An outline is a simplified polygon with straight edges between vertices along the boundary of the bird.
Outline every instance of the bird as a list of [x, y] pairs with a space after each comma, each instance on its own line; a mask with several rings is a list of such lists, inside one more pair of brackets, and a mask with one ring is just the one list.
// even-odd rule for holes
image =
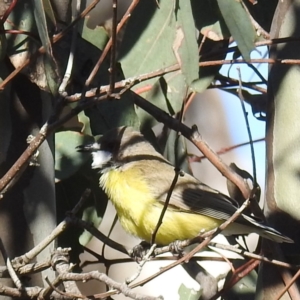
[[[137, 130], [128, 126], [121, 126], [110, 130], [103, 135], [94, 143], [77, 147], [79, 152], [90, 152], [92, 156], [92, 169], [98, 169], [100, 174], [99, 185], [105, 192], [115, 208], [121, 225], [126, 232], [151, 244], [153, 235], [161, 214], [175, 174], [174, 166], [159, 153], [149, 141]], [[201, 234], [212, 230], [219, 226], [237, 211], [239, 206], [235, 200], [201, 182], [190, 174], [181, 172], [171, 194], [167, 208], [163, 217], [162, 223], [155, 236], [155, 243], [164, 246], [176, 241], [191, 239]], [[255, 232], [262, 237], [280, 243], [293, 243], [293, 240], [261, 222], [251, 215], [241, 214], [234, 222], [228, 225], [222, 234], [227, 235], [243, 235]]]

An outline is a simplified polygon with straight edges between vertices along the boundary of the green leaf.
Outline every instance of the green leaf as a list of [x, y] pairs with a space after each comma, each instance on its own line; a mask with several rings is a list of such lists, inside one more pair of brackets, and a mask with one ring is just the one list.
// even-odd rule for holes
[[[164, 0], [160, 2], [160, 8], [158, 9], [155, 1], [140, 1], [133, 13], [126, 27], [119, 55], [125, 77], [134, 77], [142, 74], [146, 74], [178, 63], [173, 48], [174, 42], [176, 38], [176, 15], [174, 10], [176, 1]], [[168, 99], [173, 111], [178, 111], [181, 107], [182, 101], [185, 97], [187, 92], [187, 86], [184, 75], [180, 72], [174, 72], [163, 76], [163, 79], [166, 84], [166, 93], [163, 98]], [[152, 97], [154, 93], [150, 90], [156, 88], [155, 85], [158, 79], [154, 78], [143, 82], [136, 86], [134, 90], [147, 90], [141, 95], [152, 103]]]
[[[37, 27], [42, 44], [43, 45], [45, 49], [47, 54], [51, 57], [52, 55], [52, 48], [50, 40], [48, 33], [49, 31], [47, 22], [46, 17], [44, 5], [44, 1], [40, 0], [34, 0], [33, 3], [33, 7], [34, 15]], [[51, 6], [50, 2], [47, 4]]]
[[[201, 34], [198, 40], [199, 46], [201, 50], [200, 53], [200, 62], [206, 61], [219, 60], [224, 59], [226, 55], [226, 51], [219, 51], [220, 49], [224, 49], [228, 47], [228, 38], [231, 36], [221, 14], [216, 0], [191, 0], [194, 20], [197, 28]], [[208, 67], [199, 67], [199, 78], [193, 82], [190, 88], [193, 92], [201, 93], [207, 89], [218, 73], [221, 66], [212, 66]], [[203, 36], [207, 37], [203, 44]], [[212, 54], [214, 53], [220, 53], [218, 54]]]
[[[227, 27], [221, 14], [216, 0], [191, 0], [193, 15], [196, 27], [203, 35], [207, 36], [213, 40], [221, 40], [226, 39], [230, 37], [230, 33]], [[214, 34], [215, 38], [210, 37], [210, 32]]]
[[109, 38], [107, 33], [104, 27], [97, 26], [93, 29], [90, 29], [87, 25], [89, 18], [90, 17], [87, 17], [83, 20], [81, 28], [78, 30], [82, 37], [83, 38], [101, 50], [103, 50]]
[[240, 2], [235, 0], [217, 0], [221, 13], [225, 21], [230, 32], [237, 43], [238, 47], [240, 50], [242, 55], [245, 60], [250, 60], [250, 52], [254, 49], [255, 45], [254, 44], [256, 36], [256, 33], [253, 26], [252, 26], [250, 18]]
[[[154, 83], [152, 88], [147, 94], [147, 99], [151, 99], [151, 103], [155, 105], [162, 110], [168, 112], [170, 115], [174, 115], [175, 112], [173, 108], [174, 108], [169, 101], [167, 91], [168, 86], [163, 76]], [[141, 125], [141, 130], [152, 127], [159, 123], [153, 116], [149, 114], [141, 108], [136, 108], [136, 112], [139, 118]], [[180, 107], [176, 105], [175, 109], [179, 111]]]
[[85, 110], [85, 114], [89, 117], [90, 121], [90, 127], [92, 131], [93, 135], [97, 135], [102, 134], [112, 128], [117, 127], [124, 125], [135, 127], [137, 129], [139, 128], [139, 124], [135, 110], [133, 100], [130, 92], [124, 93], [119, 101], [115, 99], [102, 101], [98, 104], [90, 109]]
[[196, 30], [193, 18], [191, 18], [192, 14], [191, 2], [184, 0], [180, 0], [177, 9], [175, 9], [176, 18], [176, 28], [175, 39], [173, 43], [173, 50], [176, 56], [178, 50], [179, 58], [182, 72], [185, 78], [185, 80], [188, 86], [196, 79], [198, 78], [198, 66], [199, 54], [197, 42], [196, 37]]
[[55, 176], [57, 180], [62, 180], [68, 178], [79, 170], [90, 157], [89, 153], [79, 153], [75, 148], [80, 145], [85, 144], [93, 143], [94, 141], [93, 137], [89, 136], [73, 131], [63, 131], [55, 134]]

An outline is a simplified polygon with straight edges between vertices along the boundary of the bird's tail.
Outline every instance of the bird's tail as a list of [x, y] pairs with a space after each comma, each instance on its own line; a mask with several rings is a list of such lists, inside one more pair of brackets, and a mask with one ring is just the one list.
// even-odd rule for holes
[[294, 243], [294, 241], [288, 237], [282, 234], [278, 231], [266, 225], [259, 223], [252, 218], [248, 216], [244, 215], [242, 215], [244, 219], [255, 226], [257, 230], [255, 232], [261, 236], [265, 238], [269, 239], [278, 243], [284, 243], [282, 242], [289, 243]]

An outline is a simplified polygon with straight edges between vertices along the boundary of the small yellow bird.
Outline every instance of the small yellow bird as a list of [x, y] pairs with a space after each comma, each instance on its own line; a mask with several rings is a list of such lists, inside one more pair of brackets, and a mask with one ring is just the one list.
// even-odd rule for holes
[[[100, 169], [101, 175], [99, 185], [106, 193], [116, 209], [119, 220], [122, 226], [127, 232], [150, 243], [160, 216], [174, 177], [174, 166], [169, 162], [145, 139], [141, 133], [130, 127], [123, 126], [111, 130], [105, 134], [95, 144], [79, 146], [79, 151], [87, 151], [92, 153], [93, 158], [92, 169]], [[155, 244], [166, 245], [177, 240], [183, 240], [195, 237], [201, 233], [209, 231], [217, 227], [234, 214], [238, 207], [235, 201], [206, 185], [187, 173], [183, 173], [179, 178], [173, 191], [161, 225], [156, 235]], [[233, 235], [246, 234], [254, 232], [265, 238], [278, 242], [292, 243], [293, 241], [274, 229], [256, 221], [253, 217], [243, 214], [222, 232], [226, 235]]]

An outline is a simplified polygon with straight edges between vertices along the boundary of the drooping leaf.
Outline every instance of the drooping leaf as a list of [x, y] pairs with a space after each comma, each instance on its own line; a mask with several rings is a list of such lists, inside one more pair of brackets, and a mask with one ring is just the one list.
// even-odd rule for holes
[[[45, 49], [47, 54], [51, 57], [52, 55], [52, 47], [49, 36], [49, 30], [46, 17], [46, 13], [44, 5], [44, 1], [40, 0], [34, 0], [33, 3], [33, 10], [36, 23], [39, 34], [42, 44], [43, 45]], [[51, 7], [50, 3], [47, 4], [48, 1], [45, 0], [46, 5]]]
[[232, 0], [217, 0], [220, 10], [228, 28], [233, 37], [237, 43], [238, 47], [240, 50], [242, 55], [245, 60], [249, 60], [251, 51], [253, 50], [255, 46], [254, 44], [256, 36], [256, 33], [252, 24], [249, 16], [243, 7], [240, 1]]
[[[59, 80], [58, 69], [56, 62], [53, 55], [52, 47], [49, 35], [50, 28], [49, 28], [46, 16], [46, 11], [53, 18], [51, 4], [48, 0], [33, 0], [33, 8], [36, 24], [41, 42], [45, 49], [44, 62], [43, 61], [44, 72], [46, 76], [47, 82], [47, 87], [46, 89], [50, 91], [54, 95], [57, 93]], [[54, 26], [52, 23], [52, 30]]]
[[180, 60], [181, 70], [186, 82], [188, 86], [196, 79], [198, 78], [198, 59], [199, 55], [197, 42], [196, 37], [196, 30], [193, 18], [191, 18], [192, 14], [191, 1], [181, 0], [178, 3], [178, 7], [175, 8], [176, 22], [176, 28], [175, 39], [173, 43], [173, 50], [176, 56], [178, 55], [177, 61]]

